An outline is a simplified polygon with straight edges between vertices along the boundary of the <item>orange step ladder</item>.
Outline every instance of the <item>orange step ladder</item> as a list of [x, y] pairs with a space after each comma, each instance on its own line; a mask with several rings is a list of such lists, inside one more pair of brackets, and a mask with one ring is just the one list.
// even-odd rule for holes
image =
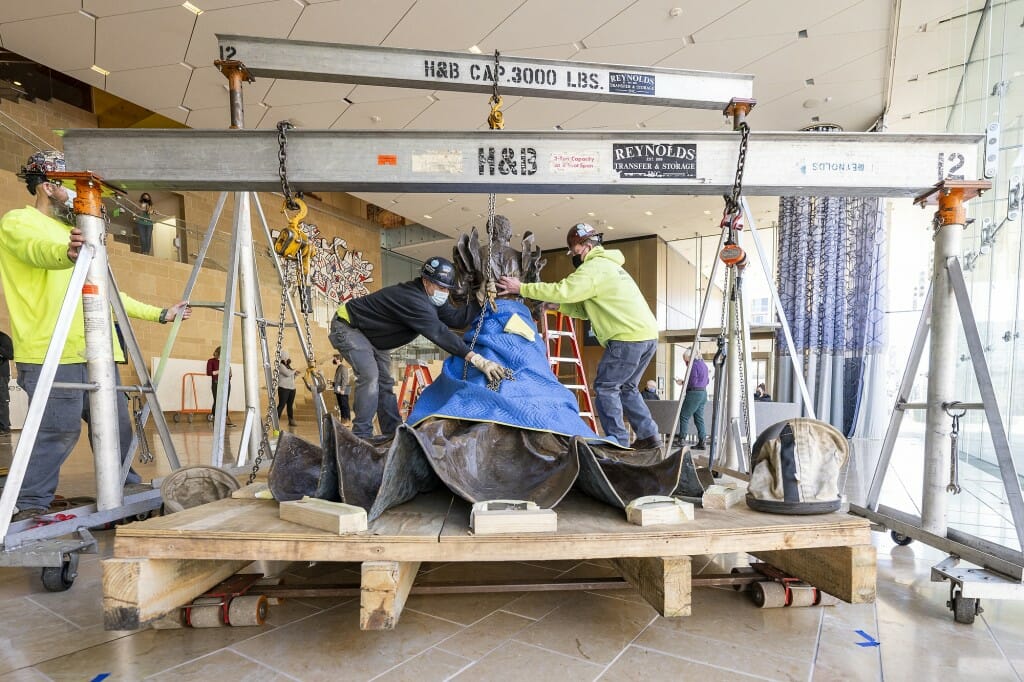
[[398, 397], [399, 410], [401, 418], [405, 420], [412, 411], [417, 400], [424, 388], [432, 383], [432, 378], [428, 366], [424, 363], [414, 362], [407, 364], [405, 373]]
[[[577, 338], [573, 318], [553, 310], [545, 310], [541, 320], [542, 333], [549, 363], [553, 372], [560, 382], [577, 396], [580, 415], [596, 433], [598, 429], [592, 400], [589, 391], [579, 343]], [[571, 376], [563, 376], [562, 365], [572, 365]], [[568, 340], [568, 350], [572, 355], [563, 355], [563, 338]], [[550, 316], [554, 316], [554, 324], [549, 324]]]

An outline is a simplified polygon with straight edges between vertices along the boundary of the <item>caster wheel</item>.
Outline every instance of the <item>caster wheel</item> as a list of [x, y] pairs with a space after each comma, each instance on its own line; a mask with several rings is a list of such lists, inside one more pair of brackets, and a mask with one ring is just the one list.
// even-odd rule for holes
[[[735, 575], [745, 575], [754, 574], [757, 572], [752, 568], [748, 566], [746, 567], [735, 567], [731, 569], [730, 574]], [[734, 591], [740, 592], [750, 588], [752, 586], [739, 584], [740, 585], [732, 585]]]
[[907, 546], [913, 542], [913, 538], [902, 534], [894, 530], [890, 532], [891, 539], [894, 543], [900, 546]]
[[263, 625], [266, 620], [268, 605], [266, 595], [242, 596], [232, 599], [228, 607], [228, 616], [229, 624], [233, 626], [248, 626]]
[[78, 554], [72, 554], [65, 560], [61, 566], [55, 567], [53, 566], [43, 567], [41, 571], [41, 580], [45, 589], [51, 592], [60, 592], [68, 590], [73, 584], [77, 576]]
[[174, 413], [172, 417], [174, 423], [179, 423], [180, 419], [180, 414], [178, 413]]
[[979, 600], [976, 598], [968, 598], [962, 597], [958, 591], [952, 600], [951, 608], [953, 612], [955, 622], [963, 624], [973, 624], [976, 616], [981, 610], [979, 606]]
[[796, 585], [790, 584], [790, 591], [791, 598], [790, 607], [808, 607], [814, 605], [816, 600], [816, 589], [809, 585]]
[[759, 608], [780, 608], [786, 605], [786, 587], [780, 583], [772, 581], [756, 582], [751, 585], [751, 596], [755, 605]]
[[212, 628], [225, 626], [225, 624], [222, 618], [222, 600], [217, 597], [207, 597], [196, 599], [188, 610], [187, 617], [187, 621], [190, 626], [194, 628]]

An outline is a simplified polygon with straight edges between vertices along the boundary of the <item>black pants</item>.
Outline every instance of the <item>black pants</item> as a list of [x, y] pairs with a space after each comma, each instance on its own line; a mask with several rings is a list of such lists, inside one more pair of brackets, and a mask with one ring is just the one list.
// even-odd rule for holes
[[296, 393], [296, 389], [280, 388], [279, 386], [278, 391], [278, 419], [280, 416], [286, 407], [288, 416], [290, 422], [294, 422], [293, 406]]
[[[0, 432], [4, 432], [9, 431], [11, 427], [10, 420], [10, 411], [9, 407], [10, 401], [9, 383], [10, 379], [9, 368], [8, 371], [0, 374]], [[7, 361], [3, 361], [3, 366], [8, 366]]]
[[340, 415], [343, 420], [351, 421], [351, 413], [348, 395], [346, 394], [335, 393], [338, 405]]

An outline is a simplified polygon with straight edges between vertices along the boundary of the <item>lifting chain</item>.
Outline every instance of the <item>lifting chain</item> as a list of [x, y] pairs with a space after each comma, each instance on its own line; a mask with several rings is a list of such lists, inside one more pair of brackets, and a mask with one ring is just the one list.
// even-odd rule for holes
[[287, 132], [295, 126], [286, 120], [278, 122], [276, 127], [278, 132], [279, 156], [279, 173], [281, 184], [286, 206], [289, 210], [298, 210], [299, 206], [294, 199], [302, 197], [302, 193], [293, 194], [287, 176]]
[[287, 299], [293, 272], [297, 267], [297, 262], [289, 260], [283, 262], [283, 270], [285, 281], [282, 287], [278, 320], [278, 330], [273, 359], [272, 376], [268, 402], [262, 425], [261, 436], [256, 458], [246, 484], [252, 484], [255, 480], [265, 454], [270, 452], [269, 435], [273, 426], [273, 421], [277, 406], [277, 397], [279, 382], [280, 369], [279, 361], [282, 350], [287, 304]]
[[960, 404], [959, 400], [946, 403], [943, 403], [943, 408], [947, 415], [952, 418], [952, 422], [950, 436], [950, 468], [949, 483], [946, 488], [947, 491], [955, 495], [961, 493], [961, 486], [959, 485], [958, 466], [958, 444], [960, 425], [960, 419], [966, 414], [967, 410], [962, 408], [958, 409]]
[[154, 457], [151, 450], [144, 430], [143, 415], [143, 402], [140, 396], [136, 395], [131, 398], [132, 402], [132, 414], [135, 427], [136, 436], [139, 444], [139, 461], [143, 464], [148, 464], [154, 462]]
[[500, 53], [495, 49], [494, 56], [494, 64], [492, 88], [492, 94], [489, 100], [491, 110], [487, 120], [490, 129], [495, 130], [500, 130], [504, 128], [503, 112], [500, 111], [503, 103], [498, 84], [500, 64]]

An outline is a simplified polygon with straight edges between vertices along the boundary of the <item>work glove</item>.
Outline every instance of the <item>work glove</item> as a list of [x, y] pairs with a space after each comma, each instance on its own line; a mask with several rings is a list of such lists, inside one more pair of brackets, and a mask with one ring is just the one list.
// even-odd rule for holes
[[488, 380], [492, 382], [499, 381], [505, 377], [507, 371], [505, 367], [478, 354], [473, 354], [469, 361], [472, 365], [485, 375]]

